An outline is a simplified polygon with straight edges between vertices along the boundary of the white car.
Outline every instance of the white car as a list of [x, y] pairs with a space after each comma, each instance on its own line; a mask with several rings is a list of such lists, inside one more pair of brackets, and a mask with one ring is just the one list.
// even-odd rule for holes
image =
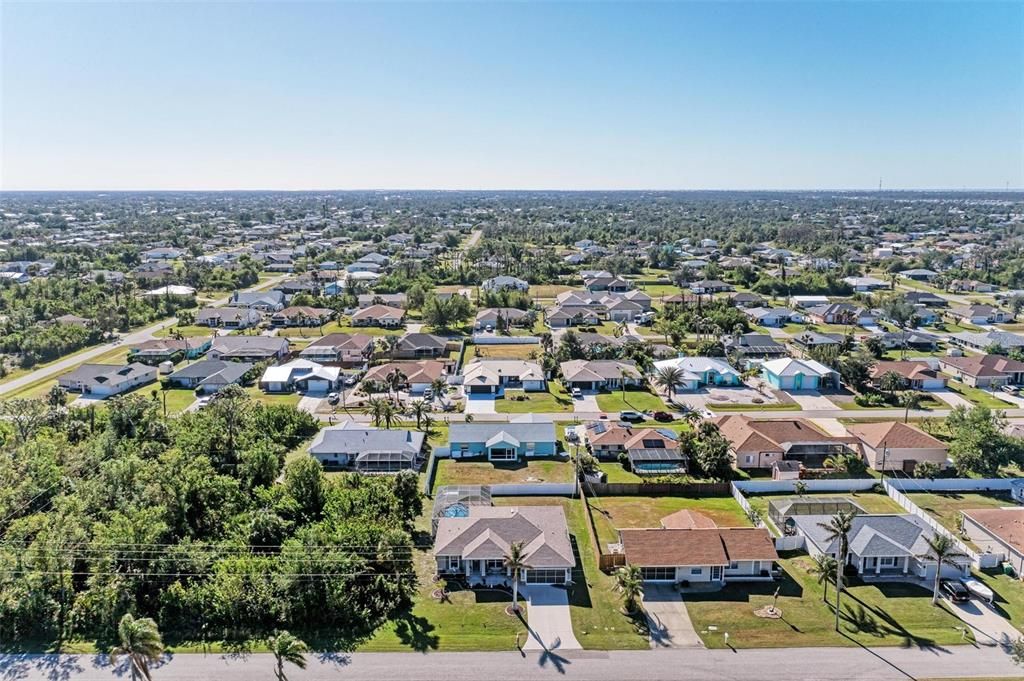
[[577, 399], [581, 399], [583, 396], [581, 389], [577, 387], [573, 388], [572, 389], [571, 394], [573, 398]]

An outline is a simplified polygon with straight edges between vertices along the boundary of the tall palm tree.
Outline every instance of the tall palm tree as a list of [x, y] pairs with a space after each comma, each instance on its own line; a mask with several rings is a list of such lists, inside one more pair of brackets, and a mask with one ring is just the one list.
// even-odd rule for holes
[[949, 535], [936, 533], [930, 538], [925, 539], [929, 549], [922, 558], [936, 561], [936, 568], [933, 586], [932, 604], [937, 606], [941, 576], [943, 565], [956, 566], [956, 561], [967, 556], [963, 553], [957, 550], [955, 542]]
[[823, 596], [823, 602], [827, 603], [827, 591], [829, 582], [836, 573], [836, 561], [834, 557], [824, 553], [818, 555], [813, 558], [813, 564], [808, 571], [811, 575], [815, 577], [818, 584], [823, 585], [824, 589]]
[[676, 386], [683, 380], [683, 372], [678, 366], [666, 366], [657, 370], [654, 376], [654, 380], [655, 384], [664, 389], [670, 400], [674, 397]]
[[919, 408], [922, 401], [922, 395], [915, 391], [906, 391], [900, 395], [899, 399], [905, 410], [904, 424], [909, 422], [909, 410]]
[[394, 397], [396, 404], [398, 401], [398, 394], [402, 386], [406, 385], [407, 377], [402, 371], [395, 369], [388, 373], [385, 380], [388, 387], [389, 391], [394, 393]]
[[308, 652], [308, 647], [303, 641], [286, 631], [282, 631], [268, 640], [269, 648], [274, 656], [276, 665], [275, 674], [276, 681], [288, 681], [284, 671], [285, 662], [293, 664], [300, 669], [306, 669], [306, 662], [305, 653]]
[[519, 580], [523, 571], [530, 569], [530, 567], [526, 562], [526, 556], [523, 542], [511, 543], [508, 553], [503, 558], [503, 563], [505, 568], [510, 571], [513, 581], [512, 608], [514, 612], [519, 612], [518, 598], [518, 590]]
[[429, 408], [423, 400], [410, 401], [409, 406], [411, 413], [415, 416], [417, 429], [421, 428], [421, 422], [424, 416], [429, 412]]
[[643, 595], [643, 575], [640, 567], [635, 565], [619, 567], [615, 574], [616, 588], [623, 597], [624, 607], [627, 612], [632, 613], [636, 611], [639, 602]]
[[369, 398], [364, 409], [364, 413], [371, 416], [373, 425], [379, 427], [382, 419], [384, 407], [388, 403], [384, 400], [380, 398]]
[[830, 542], [838, 542], [836, 554], [835, 584], [836, 592], [835, 619], [835, 630], [839, 632], [840, 612], [840, 600], [842, 589], [843, 572], [847, 555], [849, 534], [852, 528], [852, 522], [856, 514], [852, 511], [838, 511], [828, 523], [819, 523], [819, 527], [826, 531], [826, 537]]
[[447, 392], [447, 383], [446, 379], [442, 377], [439, 377], [431, 381], [430, 387], [433, 394], [441, 399], [443, 405], [444, 404]]
[[421, 430], [423, 431], [427, 439], [429, 439], [433, 433], [433, 427], [435, 420], [431, 417], [429, 413], [425, 413], [423, 417]]
[[384, 401], [381, 410], [380, 419], [386, 429], [390, 429], [394, 425], [397, 420], [398, 412], [395, 406], [390, 401]]
[[117, 665], [122, 656], [128, 657], [133, 681], [140, 676], [148, 681], [152, 680], [148, 665], [159, 660], [164, 651], [164, 647], [156, 622], [150, 618], [136, 618], [127, 612], [119, 622], [118, 627], [119, 645], [111, 651], [110, 660], [113, 665]]

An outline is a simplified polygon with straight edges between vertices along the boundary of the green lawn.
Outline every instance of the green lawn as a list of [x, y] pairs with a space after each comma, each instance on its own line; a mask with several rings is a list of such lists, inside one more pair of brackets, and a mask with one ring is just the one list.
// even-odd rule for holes
[[706, 515], [721, 527], [742, 527], [752, 525], [739, 505], [732, 497], [679, 497], [675, 496], [653, 497], [629, 496], [588, 497], [600, 543], [604, 545], [618, 541], [618, 528], [659, 528], [661, 518], [682, 509], [698, 511]]
[[278, 330], [278, 335], [284, 337], [296, 337], [317, 338], [332, 333], [362, 334], [371, 336], [398, 335], [405, 333], [405, 328], [387, 329], [373, 326], [359, 327], [354, 327], [336, 320], [323, 325], [321, 334], [321, 327], [299, 327], [283, 328]]
[[570, 482], [573, 478], [573, 466], [566, 458], [560, 458], [552, 460], [532, 460], [514, 463], [494, 463], [486, 461], [465, 461], [446, 458], [438, 460], [435, 477], [435, 488], [450, 485], [483, 485], [505, 483], [536, 482]]
[[950, 390], [959, 394], [976, 405], [983, 406], [993, 409], [1006, 409], [1014, 406], [999, 399], [986, 391], [978, 388], [972, 387], [955, 380], [948, 380], [947, 385]]
[[540, 344], [504, 345], [483, 345], [467, 344], [464, 359], [464, 364], [474, 359], [515, 359], [528, 360], [538, 358], [542, 352]]
[[[930, 590], [909, 584], [887, 583], [869, 586], [855, 581], [844, 593], [840, 608], [842, 634], [834, 631], [833, 589], [828, 589], [830, 604], [823, 603], [823, 587], [807, 572], [813, 562], [807, 555], [782, 558], [780, 564], [785, 574], [780, 582], [756, 583], [734, 583], [717, 592], [685, 595], [686, 607], [695, 628], [708, 648], [725, 648], [723, 632], [730, 633], [729, 644], [736, 648], [826, 646], [882, 646], [927, 647], [960, 643], [962, 622], [944, 608], [930, 605]], [[756, 617], [754, 611], [772, 603], [776, 588], [780, 590], [777, 604], [783, 613], [781, 620]]]
[[120, 365], [127, 363], [127, 348], [123, 346], [118, 346], [86, 361], [80, 362], [65, 372], [53, 373], [38, 380], [30, 382], [17, 390], [6, 395], [4, 399], [21, 398], [34, 398], [44, 396], [57, 382], [57, 377], [63, 373], [69, 372], [85, 363]]
[[606, 482], [611, 483], [637, 483], [642, 482], [642, 478], [634, 473], [625, 469], [622, 464], [615, 462], [602, 462], [599, 467], [606, 475]]
[[573, 499], [545, 497], [497, 497], [494, 501], [495, 505], [562, 505], [565, 510], [570, 534], [577, 548], [577, 568], [573, 574], [574, 585], [569, 593], [571, 617], [576, 638], [585, 649], [609, 650], [628, 649], [649, 649], [649, 642], [646, 630], [637, 628], [633, 621], [621, 612], [621, 598], [615, 589], [614, 578], [601, 572], [598, 568], [594, 550], [586, 525], [585, 512], [581, 502]]
[[216, 335], [216, 329], [212, 329], [204, 326], [172, 326], [154, 332], [154, 337], [169, 338], [177, 334], [187, 338], [204, 337], [210, 337]]
[[629, 410], [644, 412], [665, 411], [667, 408], [661, 398], [645, 390], [627, 390], [623, 393], [620, 389], [613, 392], [597, 394], [596, 399], [599, 407], [602, 411], [611, 412], [619, 412]]
[[159, 391], [158, 396], [162, 405], [166, 399], [167, 414], [178, 414], [182, 412], [197, 399], [194, 391], [187, 389], [170, 389]]
[[714, 411], [799, 411], [803, 408], [798, 404], [794, 402], [792, 403], [776, 403], [754, 404], [724, 403], [707, 403], [706, 407]]
[[[503, 398], [495, 399], [495, 409], [497, 413], [542, 413], [571, 412], [573, 408], [572, 399], [561, 384], [554, 382], [548, 382], [548, 392], [527, 392], [520, 390], [506, 390]], [[523, 397], [527, 399], [517, 399]]]
[[[903, 514], [907, 512], [887, 495], [882, 493], [868, 492], [830, 492], [826, 493], [805, 493], [802, 498], [813, 500], [815, 497], [830, 498], [840, 497], [849, 499], [863, 508], [866, 512], [874, 514]], [[769, 518], [769, 502], [798, 498], [793, 494], [764, 494], [760, 495], [748, 495], [747, 499], [753, 509], [757, 511], [764, 518]]]
[[[955, 535], [959, 535], [958, 525], [961, 511], [966, 509], [995, 508], [1015, 505], [1007, 493], [979, 493], [963, 492], [941, 493], [915, 492], [906, 494], [912, 501], [929, 514]], [[974, 547], [973, 543], [966, 538], [962, 538], [968, 545]]]
[[251, 386], [244, 389], [247, 394], [254, 400], [268, 405], [277, 404], [284, 404], [293, 406], [297, 406], [302, 396], [297, 393], [283, 393], [279, 394], [269, 393], [265, 393], [260, 390], [258, 386]]

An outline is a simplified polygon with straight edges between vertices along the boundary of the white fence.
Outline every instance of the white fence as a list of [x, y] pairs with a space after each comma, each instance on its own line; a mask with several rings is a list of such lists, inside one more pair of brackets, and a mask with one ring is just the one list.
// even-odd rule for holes
[[884, 486], [888, 495], [898, 504], [910, 513], [920, 518], [933, 529], [936, 533], [945, 535], [954, 541], [958, 551], [970, 557], [976, 565], [981, 565], [981, 559], [978, 553], [970, 548], [962, 541], [914, 503], [907, 495], [897, 489], [889, 480], [885, 480]]
[[[867, 479], [837, 479], [803, 480], [807, 492], [847, 492], [868, 490], [878, 484], [878, 480], [869, 478]], [[749, 481], [737, 481], [732, 484], [744, 494], [779, 493], [795, 492], [795, 480], [751, 480]]]
[[805, 550], [805, 537], [802, 535], [790, 535], [788, 536], [780, 536], [775, 538], [775, 547], [777, 551], [782, 551]]
[[765, 525], [764, 520], [754, 521], [754, 517], [753, 515], [754, 511], [740, 489], [738, 483], [732, 482], [730, 488], [732, 496], [743, 509], [751, 520], [755, 522], [756, 526], [760, 527]]
[[887, 481], [895, 488], [901, 491], [910, 492], [920, 491], [949, 492], [958, 491], [962, 492], [973, 491], [1010, 491], [1018, 481], [1014, 479], [975, 479], [963, 478], [937, 479], [895, 478]]
[[490, 485], [491, 496], [571, 496], [576, 493], [577, 487], [573, 482], [567, 483], [533, 483], [511, 484], [498, 484]]
[[507, 345], [530, 344], [540, 344], [540, 338], [536, 336], [506, 336], [476, 333], [472, 335], [473, 343], [479, 345]]

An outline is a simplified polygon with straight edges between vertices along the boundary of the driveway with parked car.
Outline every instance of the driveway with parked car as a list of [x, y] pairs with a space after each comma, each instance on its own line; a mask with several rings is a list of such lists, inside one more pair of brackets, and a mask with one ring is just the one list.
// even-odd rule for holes
[[973, 631], [974, 637], [979, 645], [992, 646], [1005, 646], [1021, 637], [1021, 633], [1016, 629], [990, 605], [977, 598], [972, 598], [963, 602], [955, 602], [948, 594], [943, 593], [944, 604]]

